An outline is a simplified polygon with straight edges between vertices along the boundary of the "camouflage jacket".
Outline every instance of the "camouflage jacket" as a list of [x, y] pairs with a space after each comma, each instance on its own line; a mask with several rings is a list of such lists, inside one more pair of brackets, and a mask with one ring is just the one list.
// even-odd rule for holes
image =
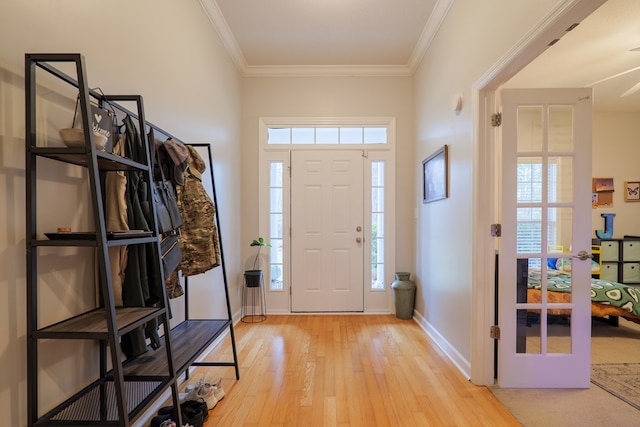
[[184, 223], [180, 229], [180, 245], [183, 257], [178, 269], [182, 271], [182, 276], [191, 276], [203, 273], [221, 264], [221, 258], [218, 232], [215, 222], [215, 207], [204, 187], [202, 181], [202, 174], [206, 169], [206, 165], [193, 146], [188, 146], [189, 152], [189, 165], [184, 175], [184, 186], [177, 186], [177, 197]]

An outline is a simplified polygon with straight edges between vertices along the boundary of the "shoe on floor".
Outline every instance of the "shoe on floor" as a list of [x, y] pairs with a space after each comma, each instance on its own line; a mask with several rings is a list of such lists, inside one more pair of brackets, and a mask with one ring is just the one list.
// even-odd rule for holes
[[172, 421], [172, 415], [170, 414], [164, 414], [162, 415], [158, 415], [152, 418], [150, 426], [153, 427], [176, 427], [176, 425], [174, 421]]
[[181, 402], [192, 401], [199, 401], [201, 398], [206, 404], [208, 410], [212, 409], [217, 404], [218, 400], [215, 395], [215, 390], [213, 386], [201, 380], [201, 381], [188, 391], [185, 393], [180, 393], [179, 398]]
[[208, 410], [209, 409], [204, 399], [201, 398], [197, 400], [187, 400], [180, 405], [183, 414], [202, 414], [204, 421], [209, 417]]
[[[180, 404], [181, 413], [183, 422], [188, 422], [195, 425], [202, 422], [208, 418], [208, 408], [206, 402], [202, 399], [196, 401], [192, 400], [186, 400]], [[173, 406], [166, 406], [158, 409], [158, 417], [167, 417], [177, 419], [177, 413]], [[155, 427], [152, 423], [152, 427]]]
[[196, 387], [201, 384], [207, 384], [215, 386], [220, 387], [222, 379], [221, 377], [217, 377], [209, 378], [203, 376], [203, 377], [192, 383], [187, 385], [185, 389], [186, 393], [192, 390]]
[[225, 393], [224, 389], [220, 386], [219, 386], [213, 385], [215, 386], [212, 386], [214, 390], [214, 394], [217, 400], [219, 401], [221, 400], [225, 397]]

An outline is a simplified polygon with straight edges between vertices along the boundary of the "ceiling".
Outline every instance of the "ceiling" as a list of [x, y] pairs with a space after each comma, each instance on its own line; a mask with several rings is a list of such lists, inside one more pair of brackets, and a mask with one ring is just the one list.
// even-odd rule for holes
[[[244, 0], [199, 0], [238, 67], [244, 75], [412, 75], [454, 0], [272, 0], [266, 1]], [[640, 0], [608, 0], [606, 3], [509, 81], [507, 87], [593, 87], [595, 110], [640, 111], [640, 89], [627, 96], [621, 96], [640, 82], [640, 51], [630, 51], [640, 45]]]
[[306, 74], [341, 75], [409, 75], [421, 59], [422, 55], [454, 0], [271, 0], [267, 1], [245, 0], [199, 0], [225, 44], [236, 64], [244, 75], [302, 75]]
[[[640, 84], [640, 51], [631, 50], [640, 47], [640, 0], [609, 0], [598, 9], [521, 71], [508, 82], [507, 87], [592, 87], [594, 92], [594, 107], [595, 111], [630, 112], [640, 112], [640, 86], [635, 86]], [[624, 95], [630, 89], [633, 93]]]
[[407, 64], [437, 0], [276, 0], [265, 1], [245, 0], [216, 0], [218, 5], [236, 40], [248, 65], [303, 66], [333, 65], [348, 66], [389, 65], [401, 66]]

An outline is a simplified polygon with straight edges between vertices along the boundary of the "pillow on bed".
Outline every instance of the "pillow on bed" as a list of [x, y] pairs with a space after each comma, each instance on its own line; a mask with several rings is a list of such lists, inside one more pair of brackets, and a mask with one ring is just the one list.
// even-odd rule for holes
[[[566, 272], [572, 272], [571, 259], [569, 258], [562, 258], [557, 260], [555, 267], [550, 267]], [[600, 266], [598, 262], [591, 260], [591, 272], [596, 273], [600, 271]]]
[[548, 258], [547, 267], [549, 269], [556, 269], [556, 266], [559, 260], [560, 259], [554, 258]]

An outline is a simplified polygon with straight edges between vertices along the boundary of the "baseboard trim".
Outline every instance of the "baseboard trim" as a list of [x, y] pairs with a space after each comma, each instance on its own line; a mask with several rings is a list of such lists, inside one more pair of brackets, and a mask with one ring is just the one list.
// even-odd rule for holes
[[471, 365], [469, 361], [452, 345], [434, 328], [432, 324], [427, 321], [423, 316], [416, 312], [414, 312], [414, 319], [416, 322], [426, 334], [445, 354], [464, 376], [468, 380], [470, 380]]

